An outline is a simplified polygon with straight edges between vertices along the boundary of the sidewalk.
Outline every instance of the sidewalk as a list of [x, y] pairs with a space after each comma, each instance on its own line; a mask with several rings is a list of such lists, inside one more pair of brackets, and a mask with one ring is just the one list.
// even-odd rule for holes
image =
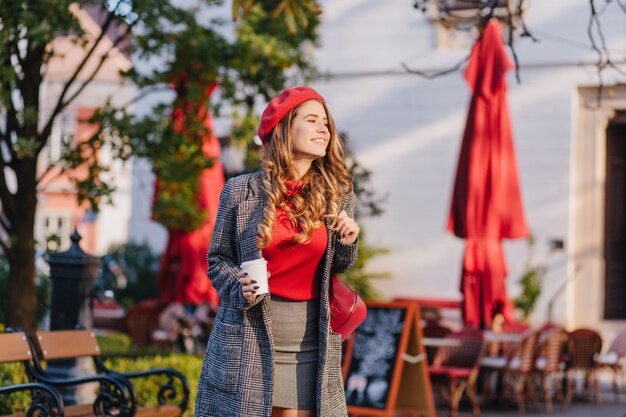
[[[527, 406], [526, 416], [531, 417], [626, 417], [626, 393], [621, 393], [618, 403], [616, 400], [609, 382], [601, 378], [600, 389], [600, 404], [575, 401], [569, 406], [562, 408], [557, 404], [555, 404], [553, 413], [546, 413], [544, 404], [540, 403], [535, 407], [532, 404]], [[496, 409], [487, 407], [481, 410], [481, 417], [510, 417], [519, 416], [518, 408], [512, 403], [508, 409]], [[446, 417], [450, 415], [449, 411], [438, 407], [437, 412], [437, 417]], [[472, 417], [471, 411], [460, 411], [458, 417]]]
[[[613, 400], [599, 404], [575, 403], [563, 409], [556, 407], [554, 413], [549, 413], [545, 412], [545, 408], [541, 407], [539, 412], [535, 412], [532, 407], [525, 413], [529, 417], [620, 417], [626, 417], [626, 401], [622, 400], [619, 404]], [[500, 411], [484, 410], [481, 414], [482, 417], [510, 417], [520, 415], [516, 408], [509, 411]], [[437, 410], [437, 415], [441, 417], [450, 414], [443, 410]], [[461, 412], [458, 417], [472, 416], [472, 412]]]

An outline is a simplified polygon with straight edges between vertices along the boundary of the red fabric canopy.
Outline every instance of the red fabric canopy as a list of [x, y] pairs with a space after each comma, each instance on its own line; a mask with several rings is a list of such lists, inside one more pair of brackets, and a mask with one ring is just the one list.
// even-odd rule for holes
[[[204, 171], [199, 178], [198, 201], [200, 208], [208, 212], [207, 219], [203, 226], [190, 232], [175, 230], [168, 230], [169, 234], [168, 244], [162, 256], [157, 279], [157, 286], [161, 295], [161, 299], [164, 303], [177, 302], [194, 305], [207, 302], [216, 310], [219, 303], [219, 297], [209, 281], [206, 273], [208, 266], [206, 257], [219, 204], [219, 197], [224, 184], [224, 177], [222, 165], [220, 161], [220, 147], [218, 139], [213, 133], [212, 118], [207, 105], [200, 109], [201, 117], [205, 117], [203, 123], [209, 133], [204, 137], [203, 148], [204, 154], [213, 160], [212, 167]], [[183, 131], [185, 124], [185, 111], [193, 110], [179, 108], [174, 110], [173, 116], [174, 130]], [[207, 101], [215, 86], [213, 84], [207, 91]]]
[[472, 90], [472, 95], [459, 158], [447, 229], [457, 236], [466, 239], [461, 285], [463, 296], [463, 315], [466, 323], [478, 327], [490, 327], [494, 313], [501, 311], [508, 322], [513, 319], [512, 305], [507, 296], [505, 279], [507, 272], [501, 240], [525, 237], [529, 234], [524, 215], [507, 101], [505, 73], [512, 68], [503, 43], [501, 25], [495, 20], [490, 20], [473, 48], [465, 77]]

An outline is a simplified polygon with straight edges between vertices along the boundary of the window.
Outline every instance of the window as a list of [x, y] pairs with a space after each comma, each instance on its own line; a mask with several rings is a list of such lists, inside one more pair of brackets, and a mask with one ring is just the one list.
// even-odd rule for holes
[[68, 143], [74, 134], [75, 128], [75, 118], [73, 112], [62, 112], [57, 118], [54, 124], [46, 149], [46, 163], [51, 164], [57, 162], [63, 154], [66, 148]]
[[71, 222], [71, 217], [69, 213], [46, 213], [44, 219], [44, 231], [43, 236], [46, 242], [46, 247], [51, 251], [63, 251], [69, 249], [70, 244]]

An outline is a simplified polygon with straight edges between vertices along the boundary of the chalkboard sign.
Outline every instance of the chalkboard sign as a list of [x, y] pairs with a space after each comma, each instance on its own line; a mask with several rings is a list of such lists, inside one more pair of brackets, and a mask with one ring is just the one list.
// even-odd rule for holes
[[431, 389], [419, 325], [419, 311], [413, 303], [400, 302], [390, 303], [368, 302], [367, 318], [355, 332], [353, 336], [345, 372], [345, 390], [348, 407], [351, 416], [391, 416], [394, 410], [400, 410], [426, 416], [434, 416]]

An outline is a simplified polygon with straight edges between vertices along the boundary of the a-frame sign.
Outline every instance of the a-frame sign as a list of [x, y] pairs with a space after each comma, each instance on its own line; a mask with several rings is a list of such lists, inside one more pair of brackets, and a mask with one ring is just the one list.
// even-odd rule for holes
[[347, 356], [348, 362], [344, 368], [346, 396], [349, 414], [353, 417], [392, 417], [396, 411], [406, 415], [435, 417], [431, 386], [420, 324], [419, 308], [415, 303], [405, 302], [367, 302], [368, 312], [367, 319], [356, 331], [348, 348]]

